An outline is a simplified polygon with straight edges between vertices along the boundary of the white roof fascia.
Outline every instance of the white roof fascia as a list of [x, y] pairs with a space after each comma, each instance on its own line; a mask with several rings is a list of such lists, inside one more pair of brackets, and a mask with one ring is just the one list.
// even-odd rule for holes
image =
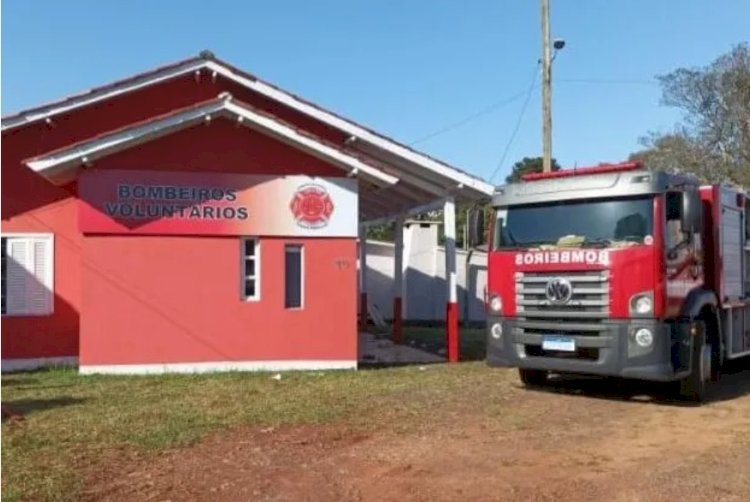
[[[2, 123], [2, 130], [8, 129], [104, 100], [188, 73], [206, 68], [261, 94], [277, 101], [364, 141], [435, 173], [443, 178], [451, 179], [467, 188], [471, 188], [490, 197], [495, 189], [492, 185], [388, 139], [352, 122], [310, 104], [288, 93], [259, 80], [255, 80], [239, 73], [228, 67], [212, 60], [194, 60], [181, 65], [164, 69], [123, 84], [111, 86], [92, 93], [85, 93], [74, 96], [57, 105], [52, 104], [36, 112], [24, 113], [4, 119]], [[438, 179], [435, 184], [443, 184]]]
[[453, 179], [457, 182], [489, 196], [494, 193], [494, 186], [471, 176], [376, 134], [362, 127], [303, 101], [279, 89], [258, 80], [252, 80], [214, 61], [207, 61], [206, 65], [210, 69], [253, 90], [304, 113], [356, 137], [397, 155], [447, 178]]
[[85, 158], [91, 161], [124, 149], [133, 144], [138, 144], [170, 133], [178, 129], [187, 127], [202, 120], [209, 115], [219, 113], [226, 113], [243, 118], [242, 125], [255, 129], [291, 144], [296, 147], [328, 161], [353, 174], [358, 174], [380, 186], [389, 186], [398, 183], [398, 179], [336, 149], [301, 134], [292, 128], [231, 102], [229, 98], [223, 98], [196, 108], [186, 110], [142, 125], [129, 128], [96, 138], [67, 149], [61, 150], [26, 161], [27, 166], [39, 174], [58, 173], [66, 168], [79, 168]]
[[396, 154], [390, 153], [388, 154], [398, 160], [383, 159], [382, 154], [386, 152], [374, 145], [360, 141], [351, 146], [358, 151], [377, 161], [379, 165], [387, 166], [386, 168], [398, 173], [399, 178], [413, 185], [426, 192], [430, 193], [435, 197], [444, 197], [447, 193], [451, 193], [459, 184], [452, 180], [442, 177], [438, 179], [432, 172], [418, 165], [405, 161]]
[[363, 127], [310, 104], [290, 94], [259, 80], [249, 78], [215, 61], [209, 60], [197, 60], [149, 74], [122, 85], [108, 87], [92, 94], [83, 93], [57, 105], [53, 104], [40, 111], [10, 117], [2, 121], [2, 130], [38, 120], [129, 92], [194, 71], [206, 68], [261, 94], [277, 101], [373, 145], [429, 170], [445, 178], [451, 179], [467, 188], [471, 188], [490, 197], [495, 190], [492, 185], [420, 153], [374, 133]]
[[98, 91], [87, 91], [67, 98], [62, 102], [35, 108], [44, 108], [34, 112], [15, 114], [2, 119], [1, 131], [29, 123], [85, 106], [155, 84], [181, 75], [199, 70], [206, 66], [206, 61], [192, 61], [185, 64], [148, 74], [119, 86], [107, 87]]
[[287, 139], [298, 145], [305, 147], [312, 153], [317, 152], [333, 162], [339, 164], [346, 169], [347, 168], [355, 174], [360, 173], [364, 176], [374, 180], [378, 186], [388, 186], [397, 184], [399, 179], [365, 163], [354, 157], [318, 141], [311, 137], [303, 134], [293, 128], [278, 122], [272, 118], [250, 110], [237, 103], [228, 100], [224, 102], [226, 110], [244, 118], [251, 123], [242, 124], [252, 128], [254, 123], [265, 131], [274, 133], [280, 137]]
[[84, 156], [93, 161], [97, 158], [122, 149], [124, 145], [160, 136], [182, 127], [186, 127], [212, 113], [220, 112], [223, 108], [223, 104], [217, 101], [208, 104], [148, 123], [114, 132], [79, 144], [67, 149], [63, 149], [25, 161], [26, 165], [35, 172], [44, 175], [45, 171], [62, 168], [70, 165], [79, 166]]

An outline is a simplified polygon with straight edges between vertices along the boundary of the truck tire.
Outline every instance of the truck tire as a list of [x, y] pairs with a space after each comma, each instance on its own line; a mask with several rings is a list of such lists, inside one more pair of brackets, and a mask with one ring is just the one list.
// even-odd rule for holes
[[706, 323], [702, 320], [695, 320], [692, 327], [697, 331], [693, 336], [693, 340], [691, 352], [691, 370], [690, 374], [679, 382], [679, 396], [684, 400], [700, 403], [706, 402], [707, 398], [709, 384], [714, 373], [713, 367], [714, 353], [712, 346], [707, 340], [706, 329]]
[[518, 370], [520, 379], [524, 385], [529, 386], [541, 386], [547, 383], [548, 372], [545, 370], [540, 370], [520, 368]]

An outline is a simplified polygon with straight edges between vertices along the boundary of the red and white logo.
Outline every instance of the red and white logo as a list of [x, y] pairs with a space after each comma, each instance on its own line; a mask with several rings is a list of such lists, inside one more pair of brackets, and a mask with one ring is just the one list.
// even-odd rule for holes
[[330, 196], [324, 187], [316, 184], [306, 184], [299, 187], [290, 204], [290, 209], [293, 214], [297, 224], [304, 228], [321, 228], [327, 226], [334, 209], [334, 205]]

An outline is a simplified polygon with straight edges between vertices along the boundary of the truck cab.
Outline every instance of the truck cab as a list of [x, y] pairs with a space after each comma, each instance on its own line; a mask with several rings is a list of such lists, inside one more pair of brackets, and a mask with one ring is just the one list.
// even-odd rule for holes
[[[651, 171], [634, 162], [526, 176], [522, 182], [499, 187], [493, 197], [494, 218], [488, 262], [488, 290], [487, 361], [491, 366], [516, 367], [524, 384], [543, 384], [550, 372], [603, 375], [646, 380], [679, 382], [680, 393], [688, 399], [703, 400], [709, 383], [724, 360], [749, 348], [742, 339], [741, 350], [729, 355], [722, 329], [726, 323], [726, 303], [721, 292], [726, 279], [724, 257], [731, 251], [744, 260], [743, 251], [746, 239], [744, 225], [733, 234], [736, 244], [720, 241], [722, 214], [716, 208], [721, 188], [700, 187], [696, 179], [685, 175]], [[738, 191], [733, 203], [739, 208], [744, 222], [744, 199]], [[748, 317], [742, 300], [743, 327]], [[741, 277], [744, 261], [735, 273]]]

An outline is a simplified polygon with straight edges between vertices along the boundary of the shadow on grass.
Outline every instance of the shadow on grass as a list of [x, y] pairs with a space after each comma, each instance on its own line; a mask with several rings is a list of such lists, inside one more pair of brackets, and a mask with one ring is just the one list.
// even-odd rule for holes
[[[528, 387], [530, 391], [565, 394], [591, 398], [666, 406], [687, 407], [699, 406], [698, 403], [679, 399], [677, 392], [678, 384], [674, 382], [666, 383], [621, 379], [617, 378], [571, 375], [553, 375], [545, 386]], [[730, 362], [723, 370], [721, 378], [710, 386], [708, 403], [733, 400], [750, 394], [750, 360]]]
[[[86, 399], [67, 396], [47, 399], [23, 399], [4, 401], [2, 403], [3, 410], [10, 413], [24, 416], [36, 412], [59, 408], [84, 403]], [[2, 417], [5, 419], [5, 412]]]
[[3, 375], [2, 380], [2, 386], [4, 387], [33, 385], [39, 382], [37, 379], [30, 378], [16, 377], [12, 377]]
[[359, 361], [358, 365], [358, 369], [363, 370], [373, 370], [404, 367], [418, 367], [443, 364], [446, 361], [424, 362], [369, 362], [365, 360], [363, 361]]
[[[444, 357], [446, 352], [446, 339], [444, 326], [411, 326], [404, 329], [404, 344], [428, 352]], [[459, 356], [461, 362], [476, 361], [483, 361], [486, 356], [486, 336], [483, 329], [460, 327], [459, 332]]]

